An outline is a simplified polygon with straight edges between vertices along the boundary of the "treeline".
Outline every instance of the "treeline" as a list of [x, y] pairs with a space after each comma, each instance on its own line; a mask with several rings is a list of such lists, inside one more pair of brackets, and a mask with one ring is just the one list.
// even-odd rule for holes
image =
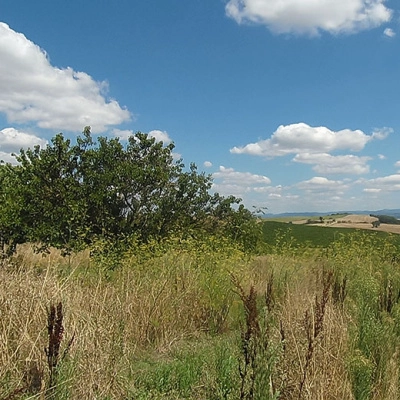
[[13, 251], [18, 243], [35, 242], [42, 249], [54, 247], [70, 252], [88, 247], [100, 239], [111, 244], [131, 236], [144, 243], [150, 240], [165, 238], [172, 235], [219, 235], [234, 241], [245, 250], [254, 250], [260, 238], [260, 230], [252, 214], [241, 204], [241, 200], [233, 196], [223, 197], [217, 193], [211, 194], [212, 177], [198, 171], [195, 163], [186, 168], [181, 160], [174, 160], [173, 152], [174, 144], [164, 144], [145, 134], [138, 132], [129, 138], [125, 146], [118, 138], [92, 137], [90, 127], [86, 127], [74, 144], [62, 134], [57, 134], [44, 149], [37, 146], [32, 149], [22, 150], [15, 157], [18, 165], [0, 164], [0, 234], [3, 248]]
[[378, 218], [379, 222], [385, 224], [400, 224], [400, 220], [392, 216], [384, 215], [378, 215], [370, 214], [371, 218], [372, 217]]

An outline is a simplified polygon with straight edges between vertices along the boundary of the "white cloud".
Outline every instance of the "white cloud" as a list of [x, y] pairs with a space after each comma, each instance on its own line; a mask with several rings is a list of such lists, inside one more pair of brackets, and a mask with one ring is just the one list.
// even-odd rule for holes
[[278, 193], [271, 193], [267, 196], [271, 199], [281, 199], [282, 197], [282, 195]]
[[367, 188], [363, 189], [364, 192], [369, 193], [377, 193], [381, 192], [381, 189], [375, 188]]
[[0, 162], [9, 163], [14, 165], [17, 164], [15, 157], [10, 153], [5, 153], [7, 152], [0, 151]]
[[213, 191], [218, 192], [225, 196], [233, 195], [241, 198], [245, 197], [245, 193], [259, 193], [267, 191], [271, 189], [269, 185], [271, 182], [268, 177], [247, 172], [242, 172], [236, 171], [232, 168], [227, 168], [221, 165], [218, 171], [212, 174], [214, 180], [213, 187]]
[[369, 180], [365, 180], [358, 182], [365, 185], [367, 189], [371, 190], [372, 189], [383, 191], [400, 191], [400, 174], [392, 174], [394, 175], [390, 175]]
[[315, 164], [313, 168], [314, 171], [320, 174], [364, 174], [369, 172], [369, 167], [366, 163], [372, 158], [368, 157], [360, 157], [352, 155], [335, 156], [325, 153], [318, 154], [302, 153], [295, 156], [293, 160], [296, 162], [308, 164]]
[[390, 28], [386, 28], [384, 31], [384, 35], [391, 38], [395, 36], [397, 34]]
[[382, 128], [376, 129], [375, 128], [372, 134], [372, 139], [382, 140], [386, 139], [389, 135], [390, 134], [394, 132], [392, 128], [386, 127]]
[[48, 142], [44, 139], [38, 137], [32, 134], [26, 133], [18, 130], [14, 128], [5, 128], [0, 131], [0, 160], [1, 160], [15, 164], [15, 159], [10, 153], [14, 153], [18, 154], [23, 147], [23, 149], [32, 148], [37, 145], [45, 147]]
[[113, 135], [121, 139], [122, 140], [127, 140], [130, 136], [134, 135], [134, 132], [131, 130], [127, 130], [113, 129], [112, 132]]
[[386, 158], [386, 156], [382, 154], [378, 154], [378, 159], [381, 160], [385, 160]]
[[[171, 139], [166, 131], [157, 130], [153, 130], [149, 132], [148, 133], [149, 137], [155, 138], [157, 142], [161, 141], [165, 144], [169, 144], [172, 140]], [[127, 140], [129, 137], [134, 135], [134, 132], [131, 130], [127, 130], [113, 129], [112, 132], [114, 136], [118, 137], [122, 140]]]
[[157, 130], [153, 130], [148, 133], [149, 137], [153, 137], [157, 140], [155, 141], [161, 141], [165, 144], [172, 142], [172, 141], [167, 132], [165, 131]]
[[0, 150], [7, 153], [18, 152], [22, 148], [32, 148], [36, 145], [40, 145], [42, 147], [46, 146], [47, 140], [38, 137], [32, 134], [26, 133], [18, 130], [14, 128], [6, 128], [0, 131]]
[[384, 5], [385, 0], [266, 0], [229, 0], [226, 6], [226, 15], [240, 23], [248, 22], [265, 25], [272, 31], [276, 33], [290, 33], [316, 35], [321, 31], [325, 31], [334, 34], [344, 33], [349, 34], [379, 26], [391, 19], [392, 11]]
[[312, 127], [304, 123], [298, 123], [285, 126], [281, 125], [272, 135], [270, 139], [261, 140], [258, 142], [248, 144], [242, 147], [234, 147], [230, 151], [235, 154], [247, 154], [270, 157], [274, 157], [283, 156], [288, 154], [311, 153], [323, 153], [338, 150], [348, 150], [359, 151], [363, 149], [368, 142], [374, 139], [384, 139], [384, 134], [375, 132], [371, 135], [367, 135], [360, 130], [354, 130], [346, 129], [338, 131], [333, 131], [325, 127]]
[[300, 189], [303, 190], [315, 192], [325, 192], [332, 191], [340, 195], [343, 191], [348, 186], [341, 181], [330, 180], [324, 177], [314, 177], [309, 180], [303, 181], [296, 184], [295, 186]]
[[104, 97], [108, 87], [107, 82], [96, 82], [91, 76], [84, 72], [76, 72], [70, 67], [62, 69], [52, 66], [45, 51], [21, 34], [14, 31], [6, 24], [0, 22], [0, 112], [5, 114], [10, 122], [21, 123], [31, 122], [42, 128], [57, 130], [81, 131], [84, 126], [90, 125], [93, 132], [103, 132], [110, 126], [119, 124], [131, 118], [130, 112], [119, 105], [117, 101]]
[[378, 178], [371, 180], [371, 182], [384, 183], [382, 184], [394, 185], [392, 184], [399, 185], [400, 183], [400, 174], [394, 174], [387, 176]]
[[223, 182], [233, 184], [231, 183], [239, 184], [244, 186], [248, 186], [256, 184], [262, 184], [269, 185], [271, 182], [269, 178], [265, 176], [254, 174], [247, 172], [240, 172], [236, 171], [232, 168], [225, 168], [224, 166], [220, 166], [219, 171], [212, 174], [215, 179], [223, 179]]
[[213, 164], [209, 161], [205, 161], [203, 165], [204, 165], [204, 167], [208, 168], [212, 167]]

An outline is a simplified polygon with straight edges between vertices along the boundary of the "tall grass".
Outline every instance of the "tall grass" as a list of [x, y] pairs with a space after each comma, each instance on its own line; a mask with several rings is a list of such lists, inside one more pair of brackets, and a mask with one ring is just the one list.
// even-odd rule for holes
[[325, 251], [295, 246], [289, 236], [280, 237], [276, 248], [263, 256], [249, 258], [223, 240], [215, 238], [200, 242], [194, 240], [153, 243], [144, 248], [130, 242], [123, 251], [92, 258], [88, 252], [65, 258], [55, 251], [43, 256], [35, 255], [29, 246], [20, 247], [15, 258], [0, 268], [0, 399], [76, 399], [80, 398], [113, 399], [387, 399], [398, 399], [400, 389], [399, 360], [400, 330], [400, 266], [393, 257], [396, 247], [386, 238], [380, 241], [370, 234], [356, 234], [335, 240]]

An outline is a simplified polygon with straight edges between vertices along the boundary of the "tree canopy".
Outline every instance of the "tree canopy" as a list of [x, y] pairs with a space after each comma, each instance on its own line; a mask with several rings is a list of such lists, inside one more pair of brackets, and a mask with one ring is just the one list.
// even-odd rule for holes
[[166, 237], [173, 234], [192, 234], [202, 232], [218, 232], [243, 244], [249, 241], [249, 233], [256, 225], [252, 214], [240, 204], [241, 200], [233, 196], [226, 197], [210, 193], [212, 182], [211, 176], [198, 171], [195, 163], [186, 168], [181, 160], [173, 160], [174, 143], [164, 144], [141, 132], [132, 135], [124, 146], [118, 138], [98, 137], [96, 141], [91, 135], [90, 127], [86, 127], [74, 144], [62, 134], [57, 134], [44, 149], [37, 146], [32, 149], [22, 150], [16, 155], [17, 165], [0, 164], [0, 233], [2, 240], [12, 248], [18, 243], [29, 241], [37, 243], [44, 248], [52, 246], [68, 251], [78, 250], [89, 245], [98, 238], [117, 240], [124, 236], [135, 235], [144, 243], [150, 239]]

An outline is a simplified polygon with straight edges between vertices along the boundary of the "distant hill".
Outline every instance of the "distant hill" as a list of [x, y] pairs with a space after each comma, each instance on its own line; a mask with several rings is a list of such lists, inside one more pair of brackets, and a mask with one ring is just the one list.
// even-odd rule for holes
[[[394, 217], [398, 219], [400, 219], [400, 209], [382, 209], [384, 210], [379, 210], [375, 212], [375, 214], [382, 215], [386, 215]], [[372, 211], [371, 213], [373, 213]]]
[[391, 216], [395, 218], [400, 219], [400, 209], [382, 209], [380, 210], [360, 210], [336, 211], [317, 213], [319, 212], [301, 212], [281, 213], [277, 214], [269, 213], [264, 215], [263, 218], [280, 217], [295, 217], [302, 216], [306, 217], [319, 216], [323, 216], [337, 214], [364, 214], [368, 215], [372, 214], [377, 215], [384, 215]]

